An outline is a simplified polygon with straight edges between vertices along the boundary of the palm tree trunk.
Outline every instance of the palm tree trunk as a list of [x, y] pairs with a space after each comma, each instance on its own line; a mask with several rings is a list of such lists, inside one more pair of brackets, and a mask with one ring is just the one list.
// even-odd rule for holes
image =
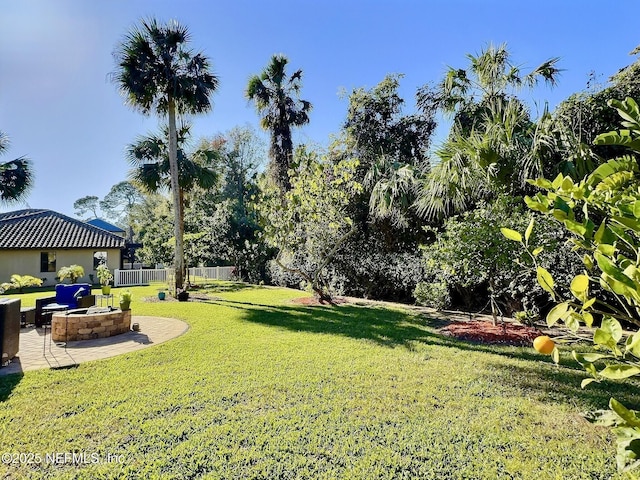
[[183, 226], [184, 221], [182, 204], [180, 200], [179, 172], [177, 154], [177, 139], [175, 102], [170, 98], [168, 108], [169, 132], [169, 163], [171, 182], [171, 188], [174, 210], [174, 226], [175, 248], [174, 269], [175, 267], [175, 285], [176, 293], [184, 287], [184, 263]]

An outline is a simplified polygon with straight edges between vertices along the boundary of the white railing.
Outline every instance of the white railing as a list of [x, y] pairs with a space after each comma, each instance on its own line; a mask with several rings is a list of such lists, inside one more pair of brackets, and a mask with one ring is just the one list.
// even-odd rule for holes
[[[124, 270], [116, 269], [114, 272], [114, 286], [126, 286], [145, 285], [156, 282], [168, 283], [168, 279], [174, 275], [173, 269], [142, 269]], [[188, 274], [191, 281], [210, 280], [232, 280], [233, 277], [232, 272], [235, 267], [193, 267], [189, 269]]]
[[228, 281], [233, 279], [233, 271], [235, 267], [229, 266], [224, 267], [218, 266], [216, 267], [192, 267], [188, 269], [188, 274], [191, 279], [194, 279], [194, 277], [198, 280], [202, 279], [205, 280], [221, 280]]

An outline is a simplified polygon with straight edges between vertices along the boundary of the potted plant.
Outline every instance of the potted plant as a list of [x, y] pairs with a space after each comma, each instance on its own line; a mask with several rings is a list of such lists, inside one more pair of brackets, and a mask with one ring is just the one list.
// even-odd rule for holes
[[186, 289], [182, 290], [178, 289], [176, 297], [179, 300], [177, 301], [183, 302], [188, 301], [189, 297], [189, 293]]
[[130, 305], [132, 296], [131, 292], [128, 290], [126, 290], [120, 294], [119, 301], [120, 309], [124, 311], [130, 309]]
[[159, 289], [158, 294], [159, 301], [160, 300], [165, 300], [166, 294], [165, 290], [163, 289]]
[[113, 276], [110, 271], [106, 264], [102, 263], [96, 268], [96, 274], [100, 283], [102, 286], [102, 294], [105, 295], [111, 294], [110, 293], [111, 286], [109, 284], [113, 278]]

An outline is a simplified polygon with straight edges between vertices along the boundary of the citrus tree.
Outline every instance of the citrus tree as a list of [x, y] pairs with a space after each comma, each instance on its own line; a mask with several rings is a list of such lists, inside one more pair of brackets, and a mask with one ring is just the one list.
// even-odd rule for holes
[[[533, 260], [540, 286], [548, 292], [557, 303], [547, 316], [548, 327], [561, 323], [576, 333], [582, 323], [592, 329], [594, 351], [589, 353], [572, 352], [573, 357], [583, 366], [590, 377], [582, 381], [583, 388], [592, 382], [604, 379], [623, 380], [640, 375], [640, 330], [628, 333], [624, 331], [624, 326], [640, 327], [640, 169], [634, 156], [626, 155], [607, 162], [577, 183], [568, 176], [559, 175], [552, 181], [541, 179], [531, 182], [545, 191], [524, 199], [529, 208], [558, 219], [573, 236], [574, 250], [583, 252], [584, 271], [573, 278], [570, 286], [571, 298], [561, 297], [551, 274], [535, 261], [544, 248], [530, 245], [529, 240], [534, 227], [533, 221], [523, 235], [513, 230], [503, 228], [502, 232], [508, 238], [522, 244]], [[618, 444], [617, 463], [621, 471], [640, 468], [640, 414], [627, 408], [612, 397], [609, 404], [611, 411], [590, 417], [599, 423], [614, 426]], [[608, 105], [616, 108], [623, 121], [624, 130], [599, 135], [594, 142], [598, 145], [618, 145], [627, 147], [634, 153], [640, 153], [640, 110], [634, 99], [628, 98], [623, 101], [611, 100]]]
[[330, 300], [331, 296], [324, 274], [327, 267], [347, 240], [355, 234], [357, 230], [347, 211], [351, 198], [361, 190], [361, 185], [353, 179], [358, 162], [352, 159], [332, 163], [301, 147], [296, 153], [295, 168], [289, 170], [291, 189], [283, 193], [277, 184], [265, 178], [261, 184], [261, 191], [256, 205], [261, 219], [267, 244], [278, 251], [275, 261], [279, 267], [302, 278], [321, 300]]

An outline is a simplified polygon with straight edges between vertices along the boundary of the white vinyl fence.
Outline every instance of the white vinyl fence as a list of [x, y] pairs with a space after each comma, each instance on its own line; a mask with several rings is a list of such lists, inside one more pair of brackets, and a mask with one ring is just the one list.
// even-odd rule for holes
[[[156, 282], [167, 283], [169, 278], [174, 275], [173, 269], [146, 269], [124, 270], [116, 269], [114, 272], [114, 286], [126, 286], [145, 285]], [[188, 269], [188, 276], [191, 281], [214, 280], [232, 280], [234, 267], [230, 266], [226, 267], [193, 267]]]

